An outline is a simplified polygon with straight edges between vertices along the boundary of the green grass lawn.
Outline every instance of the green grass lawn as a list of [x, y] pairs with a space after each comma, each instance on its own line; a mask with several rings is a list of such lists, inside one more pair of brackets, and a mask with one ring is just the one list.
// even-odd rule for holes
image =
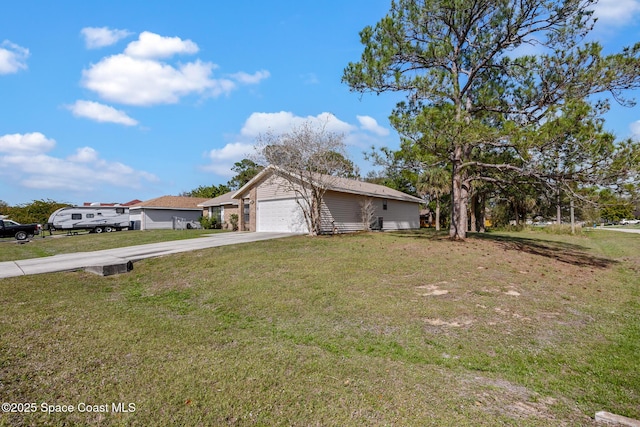
[[189, 230], [165, 230], [125, 231], [97, 234], [85, 232], [81, 232], [77, 235], [67, 236], [65, 232], [56, 231], [52, 237], [47, 230], [42, 235], [34, 237], [30, 242], [19, 242], [12, 238], [0, 239], [0, 262], [49, 256], [67, 253], [93, 251], [143, 244], [193, 238], [208, 234], [225, 232], [221, 230], [203, 230], [191, 229]]
[[[376, 233], [313, 238], [299, 237], [203, 250], [137, 262], [132, 273], [102, 278], [82, 271], [0, 279], [0, 397], [3, 402], [34, 402], [39, 411], [26, 414], [0, 413], [0, 425], [231, 425], [370, 426], [374, 425], [493, 426], [594, 425], [594, 413], [603, 410], [640, 419], [640, 235], [590, 231], [579, 237], [532, 232], [475, 234], [464, 243], [449, 242], [442, 233], [420, 232], [410, 233]], [[42, 405], [74, 405], [75, 413], [42, 413]], [[78, 412], [79, 404], [104, 405], [110, 412]], [[135, 412], [113, 413], [112, 403], [135, 404]]]

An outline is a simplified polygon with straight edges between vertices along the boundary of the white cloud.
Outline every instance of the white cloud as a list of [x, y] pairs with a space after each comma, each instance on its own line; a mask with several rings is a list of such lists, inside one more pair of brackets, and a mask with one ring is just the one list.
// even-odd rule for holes
[[640, 139], [640, 120], [639, 120], [630, 124], [630, 126], [629, 126], [632, 132], [632, 136], [635, 138], [636, 138]]
[[360, 123], [362, 129], [373, 133], [380, 136], [386, 136], [390, 134], [389, 130], [379, 125], [375, 119], [369, 116], [359, 116], [358, 114], [357, 118]]
[[355, 130], [355, 127], [338, 119], [335, 115], [325, 112], [315, 116], [309, 116], [305, 117], [297, 116], [290, 112], [281, 111], [276, 113], [253, 113], [246, 121], [241, 131], [241, 135], [254, 138], [261, 134], [268, 132], [279, 133], [283, 133], [289, 131], [294, 127], [302, 125], [305, 122], [310, 122], [316, 126], [324, 126], [327, 131], [346, 134]]
[[230, 143], [226, 145], [221, 149], [214, 149], [209, 152], [209, 157], [214, 160], [232, 160], [236, 161], [246, 157], [253, 151], [253, 145], [251, 144], [238, 142], [234, 143]]
[[234, 163], [250, 156], [254, 153], [254, 147], [253, 143], [237, 142], [225, 144], [225, 146], [219, 149], [212, 149], [206, 156], [212, 161], [209, 165], [203, 167], [202, 169], [224, 177], [231, 178], [235, 174], [231, 169]]
[[95, 49], [112, 45], [116, 43], [120, 40], [134, 34], [126, 30], [111, 29], [107, 27], [86, 27], [81, 30], [81, 34], [84, 36], [85, 44], [88, 49]]
[[47, 138], [41, 133], [36, 132], [22, 135], [18, 134], [0, 136], [0, 176], [4, 175], [27, 188], [66, 190], [71, 191], [87, 191], [98, 190], [106, 186], [112, 186], [126, 188], [143, 188], [144, 183], [157, 182], [158, 178], [154, 175], [143, 171], [137, 171], [130, 167], [121, 163], [108, 161], [100, 158], [99, 153], [90, 147], [79, 148], [74, 154], [64, 158], [55, 157], [45, 153], [54, 149], [55, 141]]
[[264, 69], [253, 74], [240, 72], [219, 78], [213, 78], [213, 71], [219, 67], [215, 64], [199, 60], [173, 65], [166, 61], [160, 61], [159, 58], [167, 59], [176, 54], [191, 54], [199, 52], [197, 45], [189, 40], [184, 41], [176, 37], [164, 37], [144, 31], [137, 41], [130, 43], [123, 53], [104, 58], [83, 71], [82, 85], [98, 94], [102, 99], [126, 105], [147, 106], [161, 104], [171, 104], [179, 102], [182, 97], [194, 94], [213, 97], [229, 94], [241, 84], [255, 84], [269, 77], [270, 73]]
[[124, 112], [109, 106], [92, 101], [78, 100], [73, 105], [66, 107], [72, 112], [74, 116], [87, 118], [99, 122], [104, 122], [120, 124], [128, 126], [134, 126], [138, 124], [138, 122], [130, 117]]
[[0, 74], [11, 74], [16, 73], [21, 70], [26, 70], [27, 68], [26, 59], [30, 56], [29, 50], [13, 43], [5, 39], [0, 46]]
[[640, 12], [640, 0], [600, 0], [594, 7], [594, 17], [598, 19], [598, 23], [609, 26], [620, 27], [632, 22]]
[[293, 124], [297, 121], [302, 123], [302, 119], [296, 117], [290, 112], [281, 111], [277, 113], [252, 113], [250, 117], [245, 122], [240, 132], [242, 136], [254, 138], [263, 133], [270, 131], [278, 133], [281, 132], [285, 132], [290, 129]]
[[353, 125], [339, 119], [331, 113], [324, 112], [314, 116], [298, 116], [287, 110], [273, 113], [257, 112], [251, 114], [242, 127], [234, 142], [227, 144], [223, 147], [210, 150], [205, 156], [210, 160], [210, 164], [201, 168], [224, 177], [231, 177], [235, 174], [230, 170], [234, 163], [255, 154], [255, 144], [258, 136], [268, 133], [278, 134], [290, 131], [294, 128], [308, 122], [317, 127], [322, 127], [328, 131], [344, 135], [346, 146], [359, 150], [381, 142], [381, 138], [388, 136], [390, 131], [378, 125], [376, 120], [368, 116], [357, 116], [360, 126]]
[[262, 80], [270, 77], [270, 73], [264, 69], [253, 74], [250, 74], [243, 72], [236, 73], [231, 76], [240, 83], [245, 84], [257, 84]]
[[68, 157], [67, 159], [72, 162], [83, 163], [89, 163], [98, 161], [99, 157], [98, 156], [98, 152], [94, 149], [90, 147], [84, 147], [77, 149], [76, 154]]
[[9, 134], [0, 136], [0, 153], [25, 154], [37, 153], [51, 150], [56, 144], [55, 140], [46, 138], [42, 133], [34, 132], [35, 133], [19, 134]]
[[132, 57], [149, 59], [154, 58], [169, 58], [176, 54], [196, 54], [199, 50], [197, 44], [190, 40], [183, 40], [178, 37], [164, 37], [157, 34], [146, 31], [141, 33], [138, 40], [130, 43], [125, 50], [125, 54]]
[[232, 90], [228, 83], [217, 83], [209, 78], [214, 64], [199, 62], [186, 64], [176, 68], [168, 64], [151, 60], [134, 58], [125, 55], [119, 54], [104, 59], [89, 69], [83, 72], [84, 86], [96, 92], [104, 99], [122, 104], [143, 106], [148, 105], [177, 103], [182, 96], [192, 93], [201, 93], [207, 89], [212, 89], [217, 93]]

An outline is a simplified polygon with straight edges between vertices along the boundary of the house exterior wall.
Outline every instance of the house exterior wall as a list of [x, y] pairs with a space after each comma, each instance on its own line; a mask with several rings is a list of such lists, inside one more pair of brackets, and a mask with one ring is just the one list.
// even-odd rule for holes
[[[360, 231], [365, 229], [362, 214], [362, 203], [368, 197], [329, 191], [324, 196], [321, 216], [323, 233], [329, 233], [336, 232], [340, 233]], [[419, 229], [419, 207], [417, 203], [371, 197], [374, 209], [373, 218], [383, 217], [383, 230]], [[387, 210], [383, 209], [386, 201]]]
[[[238, 227], [239, 231], [256, 231], [256, 216], [257, 188], [253, 187], [247, 193], [243, 194], [241, 199], [239, 199], [239, 213], [238, 211], [239, 218]], [[247, 212], [249, 217], [247, 221]]]
[[[239, 216], [240, 210], [238, 206], [230, 205], [223, 205], [221, 210], [222, 222], [222, 228], [231, 230], [233, 227], [230, 221], [231, 215], [235, 214]], [[212, 214], [212, 207], [204, 207], [203, 209], [202, 216], [206, 218], [211, 218]]]
[[143, 230], [166, 229], [173, 229], [173, 216], [184, 218], [189, 221], [198, 221], [202, 213], [200, 209], [194, 210], [182, 210], [160, 209], [149, 209], [141, 208], [139, 214], [131, 215], [140, 221], [140, 229]]
[[395, 230], [420, 229], [420, 221], [419, 204], [415, 203], [395, 200], [387, 200], [387, 210], [383, 210], [382, 204], [382, 200], [378, 199], [376, 202], [376, 216], [383, 218], [383, 230]]
[[239, 215], [240, 209], [236, 206], [228, 205], [230, 206], [223, 206], [222, 219], [223, 228], [226, 229], [232, 230], [234, 228], [233, 227], [230, 220], [232, 215], [234, 214]]
[[[372, 201], [374, 210], [372, 219], [383, 218], [383, 230], [418, 229], [420, 225], [419, 204], [415, 202], [389, 199], [382, 197], [370, 197], [355, 193], [336, 191], [327, 191], [322, 201], [321, 228], [321, 233], [344, 233], [365, 230], [362, 215], [362, 202], [368, 199]], [[261, 179], [238, 195], [240, 204], [239, 211], [239, 230], [256, 231], [257, 217], [260, 213], [257, 209], [260, 202], [269, 202], [263, 204], [263, 211], [272, 216], [264, 218], [271, 224], [276, 224], [275, 212], [287, 212], [288, 207], [290, 212], [291, 201], [296, 199], [296, 193], [290, 189], [290, 184], [283, 178], [273, 174]], [[292, 230], [301, 229], [290, 223]], [[249, 217], [245, 219], [245, 204]], [[268, 228], [263, 222], [261, 228]], [[281, 202], [281, 206], [276, 206], [277, 202]]]
[[257, 200], [267, 200], [289, 198], [295, 198], [296, 196], [295, 192], [289, 188], [292, 186], [283, 178], [274, 174], [267, 178], [257, 186]]
[[360, 201], [365, 198], [349, 194], [333, 192], [328, 191], [324, 196], [321, 211], [321, 227], [323, 233], [334, 233], [332, 232], [342, 233], [360, 231], [364, 229], [361, 217]]
[[131, 225], [130, 229], [135, 230], [140, 230], [142, 226], [142, 218], [143, 216], [141, 210], [137, 209], [135, 210], [130, 210], [130, 221]]
[[256, 212], [257, 206], [257, 188], [254, 187], [250, 192], [250, 203], [249, 207], [250, 215], [249, 226], [248, 230], [255, 232], [257, 228], [256, 216], [257, 210]]

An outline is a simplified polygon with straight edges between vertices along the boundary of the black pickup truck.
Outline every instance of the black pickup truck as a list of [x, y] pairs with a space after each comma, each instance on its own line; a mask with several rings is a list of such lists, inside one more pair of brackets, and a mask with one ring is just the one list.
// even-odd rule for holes
[[39, 234], [40, 230], [40, 224], [19, 224], [13, 221], [9, 220], [0, 220], [0, 238], [9, 237], [14, 237], [18, 240], [24, 240], [35, 235]]

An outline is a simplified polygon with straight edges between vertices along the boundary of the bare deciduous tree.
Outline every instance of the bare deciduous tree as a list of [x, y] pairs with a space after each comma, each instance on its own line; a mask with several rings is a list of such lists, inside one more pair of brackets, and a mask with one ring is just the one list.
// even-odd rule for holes
[[305, 219], [310, 235], [317, 235], [321, 229], [321, 212], [322, 200], [325, 193], [334, 183], [337, 176], [346, 176], [354, 173], [353, 165], [346, 157], [345, 152], [344, 135], [327, 130], [327, 123], [319, 125], [311, 121], [307, 121], [292, 128], [289, 132], [278, 134], [271, 132], [260, 135], [257, 139], [256, 149], [258, 154], [256, 162], [274, 166], [275, 175], [279, 177], [285, 191], [293, 193]]
[[365, 197], [360, 201], [361, 217], [363, 226], [363, 230], [367, 231], [371, 231], [371, 225], [374, 219], [375, 215], [375, 206], [373, 202], [373, 198]]

